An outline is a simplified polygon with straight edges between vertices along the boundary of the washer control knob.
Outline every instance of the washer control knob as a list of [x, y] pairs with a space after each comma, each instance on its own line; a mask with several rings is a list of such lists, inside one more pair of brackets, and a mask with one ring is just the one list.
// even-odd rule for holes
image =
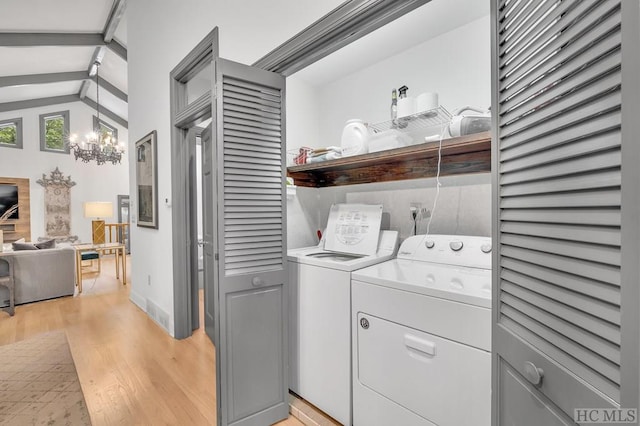
[[484, 243], [481, 247], [481, 251], [484, 253], [490, 253], [492, 250], [492, 245], [489, 243], [485, 244]]
[[456, 251], [456, 252], [461, 250], [463, 247], [463, 242], [461, 241], [451, 241], [449, 245], [451, 249], [451, 250]]
[[433, 248], [435, 246], [435, 242], [432, 240], [428, 240], [425, 242], [425, 246], [429, 249]]

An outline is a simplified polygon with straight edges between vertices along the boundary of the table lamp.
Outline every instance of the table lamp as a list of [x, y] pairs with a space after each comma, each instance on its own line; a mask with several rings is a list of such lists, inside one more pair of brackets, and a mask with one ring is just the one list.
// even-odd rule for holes
[[109, 217], [113, 217], [113, 209], [112, 202], [84, 202], [84, 217], [89, 218], [96, 218], [92, 222], [92, 238], [93, 244], [101, 244], [105, 243], [105, 223], [103, 219]]

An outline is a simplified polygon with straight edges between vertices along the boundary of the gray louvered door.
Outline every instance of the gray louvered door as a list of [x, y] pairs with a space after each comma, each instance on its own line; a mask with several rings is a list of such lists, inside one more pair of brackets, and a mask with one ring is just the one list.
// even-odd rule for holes
[[218, 425], [249, 425], [262, 426], [271, 424], [288, 417], [287, 344], [286, 234], [285, 151], [285, 79], [280, 75], [222, 59], [215, 59], [215, 99], [214, 103], [215, 185], [218, 196], [216, 210], [216, 272], [215, 335], [216, 349]]
[[621, 0], [584, 1], [576, 0], [535, 1], [531, 0], [493, 0], [492, 5], [493, 32], [494, 190], [494, 424], [506, 425], [571, 424], [575, 408], [621, 406], [621, 350], [622, 342], [621, 313], [622, 285], [638, 285], [622, 281], [621, 265], [622, 145]]

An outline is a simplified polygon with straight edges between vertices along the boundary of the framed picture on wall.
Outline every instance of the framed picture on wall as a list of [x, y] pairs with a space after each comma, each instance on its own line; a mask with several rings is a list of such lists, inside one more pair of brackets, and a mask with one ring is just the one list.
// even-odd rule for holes
[[157, 144], [156, 140], [157, 136], [155, 129], [135, 143], [137, 199], [137, 226], [158, 229], [158, 205], [157, 182]]

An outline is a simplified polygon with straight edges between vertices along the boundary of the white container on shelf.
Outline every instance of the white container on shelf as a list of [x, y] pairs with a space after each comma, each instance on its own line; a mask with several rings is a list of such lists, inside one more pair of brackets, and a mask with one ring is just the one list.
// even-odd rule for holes
[[416, 113], [416, 98], [412, 97], [406, 97], [404, 98], [398, 99], [397, 111], [397, 117], [400, 118], [406, 117]]
[[425, 92], [417, 96], [416, 101], [416, 113], [427, 111], [434, 109], [438, 107], [438, 94], [434, 92]]
[[369, 132], [367, 124], [363, 120], [357, 119], [353, 119], [347, 121], [343, 130], [341, 139], [342, 157], [344, 157], [368, 153], [368, 146]]

